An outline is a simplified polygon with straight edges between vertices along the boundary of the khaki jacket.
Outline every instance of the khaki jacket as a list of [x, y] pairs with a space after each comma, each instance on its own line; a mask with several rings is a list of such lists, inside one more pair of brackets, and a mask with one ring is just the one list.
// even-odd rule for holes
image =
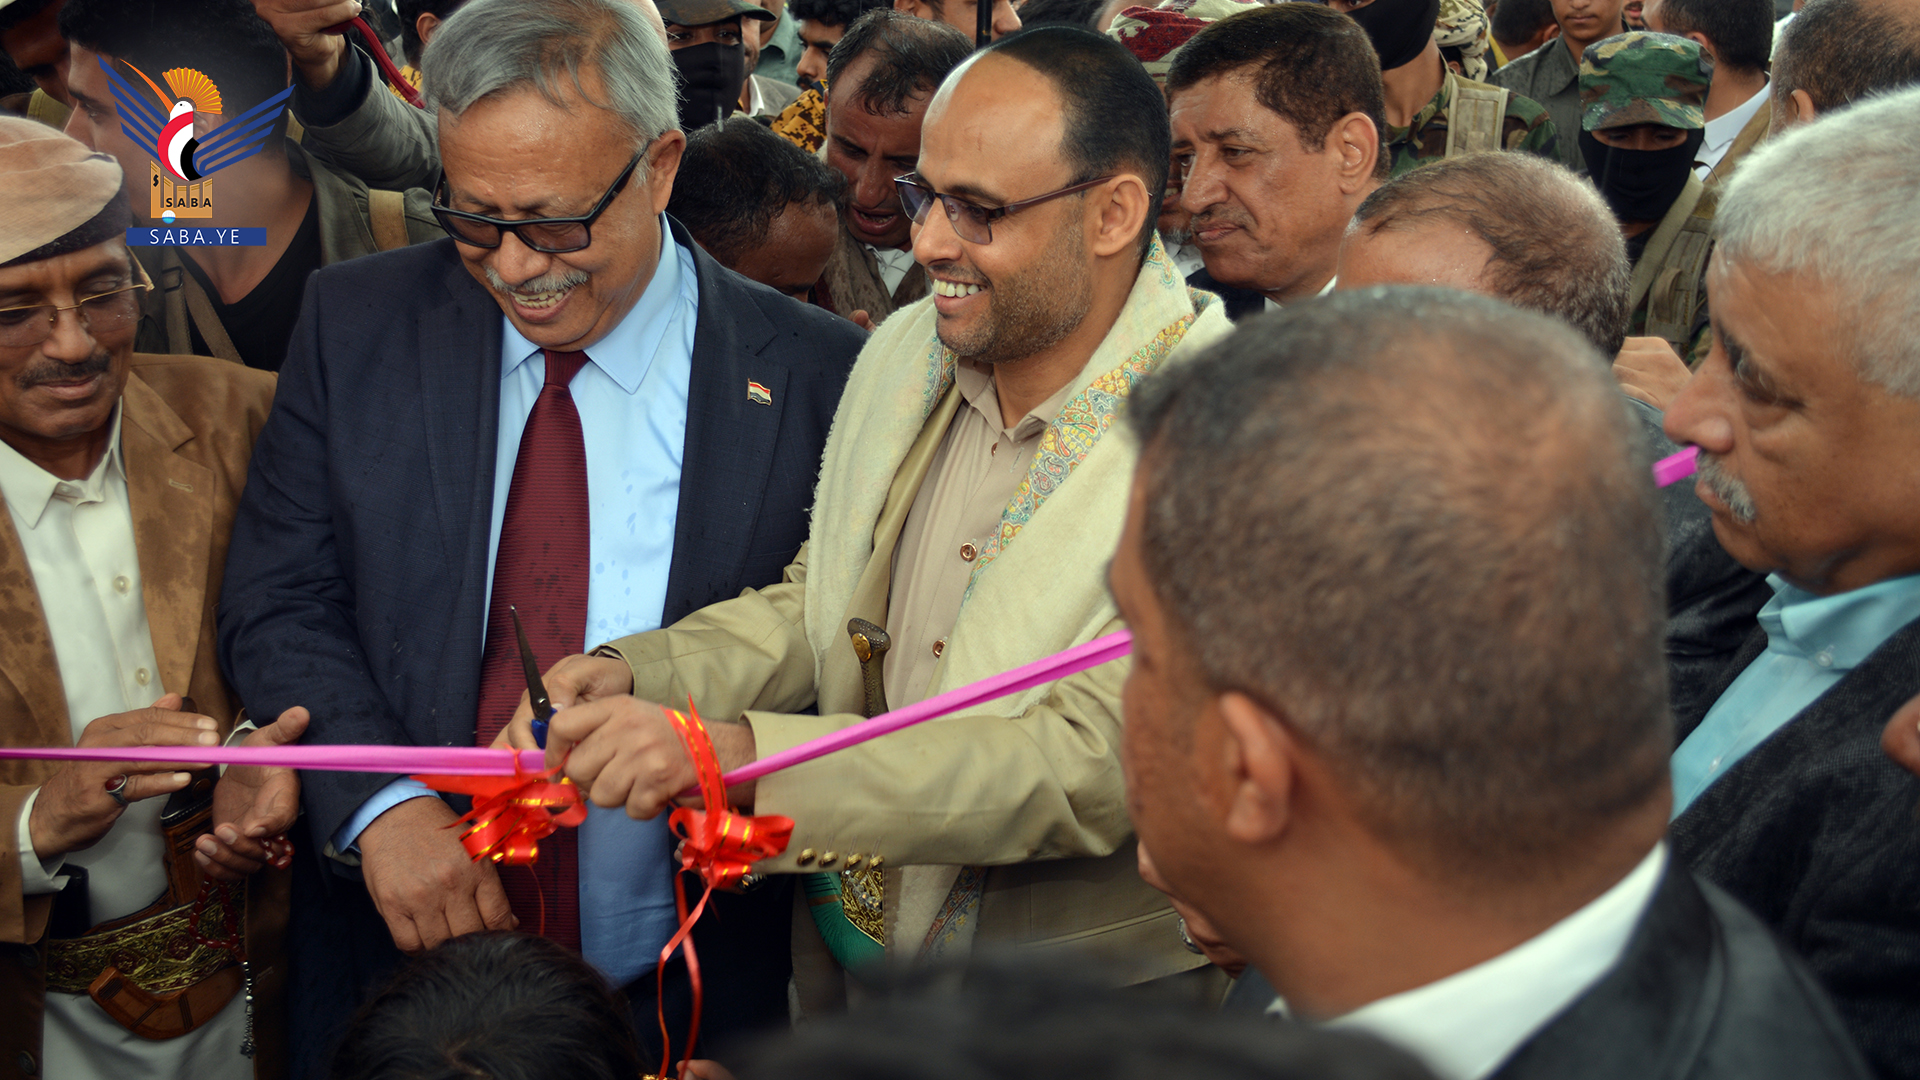
[[[1129, 984], [1172, 975], [1204, 963], [1181, 947], [1172, 908], [1139, 879], [1118, 756], [1125, 663], [1112, 663], [837, 753], [759, 781], [755, 812], [790, 816], [797, 823], [787, 853], [759, 865], [768, 872], [834, 871], [856, 861], [884, 862], [888, 951], [913, 958], [929, 927], [899, 925], [904, 900], [902, 866], [988, 867], [973, 941], [1073, 960], [1096, 959]], [[856, 365], [826, 449], [810, 538], [780, 583], [701, 610], [672, 626], [612, 643], [633, 669], [636, 696], [672, 704], [693, 699], [703, 714], [719, 721], [746, 716], [762, 757], [856, 722], [865, 700], [860, 671], [843, 628], [852, 616], [886, 624], [895, 546], [960, 399], [932, 339], [934, 313], [924, 302], [901, 311], [871, 339]], [[1157, 243], [1118, 322], [1089, 362], [1057, 421], [1091, 444], [1075, 464], [1062, 465], [1049, 430], [1028, 477], [1059, 477], [1041, 503], [1009, 506], [996, 556], [990, 544], [928, 689], [931, 696], [1122, 628], [1103, 578], [1124, 517], [1136, 449], [1122, 423], [1104, 426], [1118, 408], [1116, 369], [1134, 378], [1224, 337], [1231, 327], [1217, 298], [1188, 291]], [[805, 915], [795, 921], [795, 964], [802, 1002], [810, 1004], [830, 965], [814, 965], [824, 946]]]
[[[201, 711], [230, 728], [238, 707], [219, 670], [215, 642], [214, 600], [219, 594], [231, 526], [245, 481], [252, 444], [269, 411], [274, 387], [272, 375], [204, 357], [136, 355], [123, 395], [122, 447], [143, 591], [162, 689], [191, 696]], [[0, 911], [0, 1069], [31, 1076], [38, 1070], [44, 989], [44, 941], [53, 896], [23, 896], [14, 823], [29, 793], [60, 767], [56, 762], [0, 761]], [[10, 518], [0, 514], [0, 739], [13, 746], [71, 746], [65, 693], [36, 586]], [[248, 945], [255, 973], [256, 1076], [278, 1075], [286, 1062], [279, 997], [286, 978], [280, 943], [285, 930], [287, 875], [267, 870], [249, 885]]]

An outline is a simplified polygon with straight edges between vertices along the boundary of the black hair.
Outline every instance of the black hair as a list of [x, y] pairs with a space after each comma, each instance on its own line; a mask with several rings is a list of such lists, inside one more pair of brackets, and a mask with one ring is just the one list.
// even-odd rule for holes
[[15, 0], [11, 4], [0, 8], [0, 34], [9, 31], [42, 13], [57, 0]]
[[810, 20], [827, 26], [848, 27], [868, 11], [891, 6], [890, 0], [790, 0], [787, 6], [787, 13], [796, 20]]
[[1765, 71], [1773, 50], [1774, 20], [1772, 0], [1661, 0], [1657, 13], [1668, 33], [1681, 36], [1696, 32], [1712, 43], [1716, 66], [1743, 71]]
[[642, 1068], [628, 1009], [593, 967], [553, 942], [524, 933], [484, 932], [457, 937], [408, 961], [387, 985], [359, 1009], [333, 1055], [332, 1080], [449, 1080], [482, 1076], [494, 1080], [632, 1080]]
[[[231, 119], [288, 88], [287, 53], [271, 28], [258, 15], [251, 0], [66, 0], [59, 19], [60, 30], [67, 40], [104, 57], [128, 62], [158, 81], [162, 71], [181, 67], [198, 70], [220, 90], [223, 114]], [[284, 134], [287, 110], [283, 108], [271, 131], [270, 141]]]
[[[867, 112], [880, 116], [905, 114], [914, 98], [932, 93], [948, 74], [973, 52], [973, 43], [964, 33], [941, 22], [915, 17], [887, 7], [869, 11], [854, 21], [828, 55], [827, 82], [832, 103], [841, 104], [857, 99]], [[856, 85], [835, 90], [845, 69], [870, 51], [880, 54], [864, 79]]]
[[1119, 41], [1086, 27], [1047, 23], [1002, 37], [981, 51], [1017, 60], [1048, 78], [1061, 98], [1065, 118], [1062, 152], [1075, 171], [1074, 184], [1126, 170], [1136, 172], [1144, 184], [1150, 200], [1138, 243], [1143, 257], [1150, 246], [1169, 170], [1171, 138], [1165, 98], [1139, 60]]
[[722, 264], [732, 266], [742, 254], [764, 241], [773, 221], [791, 205], [816, 205], [838, 212], [844, 205], [845, 180], [839, 172], [751, 118], [735, 117], [722, 124], [709, 125], [689, 135], [667, 212], [687, 227], [695, 239]]
[[1903, 5], [1846, 0], [1810, 0], [1786, 28], [1774, 60], [1772, 93], [1776, 102], [1784, 100], [1794, 90], [1805, 90], [1822, 114], [1873, 94], [1920, 83], [1920, 16]]
[[1551, 0], [1499, 0], [1491, 18], [1491, 34], [1497, 40], [1503, 42], [1526, 42], [1556, 21], [1551, 6]]
[[[1385, 139], [1384, 90], [1378, 56], [1364, 30], [1349, 17], [1314, 3], [1285, 3], [1242, 11], [1202, 28], [1175, 55], [1166, 80], [1168, 98], [1207, 79], [1255, 68], [1256, 100], [1296, 128], [1302, 148], [1314, 153], [1323, 149], [1334, 125], [1344, 116], [1357, 112], [1371, 119], [1379, 139]], [[1383, 143], [1377, 156], [1376, 175], [1385, 176], [1391, 164]]]
[[1097, 22], [1106, 5], [1106, 0], [1029, 0], [1019, 8], [1018, 14], [1024, 27], [1051, 23], [1064, 23], [1097, 29]]
[[1410, 1055], [1367, 1036], [1272, 1020], [1257, 1013], [1221, 1010], [1139, 986], [1120, 990], [1094, 983], [1083, 971], [1067, 974], [1010, 958], [993, 956], [972, 961], [963, 972], [944, 968], [922, 969], [886, 980], [878, 997], [852, 1012], [815, 1018], [763, 1043], [738, 1066], [740, 1080], [1057, 1080], [1064, 1077], [1098, 1077], [1102, 1080], [1430, 1080], [1432, 1074]]
[[1345, 292], [1242, 321], [1224, 341], [1147, 379], [1128, 400], [1128, 417], [1142, 444], [1140, 560], [1175, 641], [1208, 643], [1181, 655], [1212, 693], [1245, 692], [1324, 759], [1367, 829], [1435, 880], [1505, 891], [1576, 867], [1668, 793], [1673, 731], [1667, 700], [1662, 519], [1643, 440], [1602, 357], [1565, 322], [1455, 289], [1388, 287]]
[[421, 40], [417, 27], [418, 17], [424, 14], [430, 14], [444, 20], [467, 1], [465, 0], [398, 0], [399, 16], [404, 55], [408, 64], [418, 70], [425, 42]]

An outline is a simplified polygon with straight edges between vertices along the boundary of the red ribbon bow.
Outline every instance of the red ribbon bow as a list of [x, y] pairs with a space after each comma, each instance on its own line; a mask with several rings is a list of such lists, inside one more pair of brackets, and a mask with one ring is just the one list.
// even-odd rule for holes
[[682, 1062], [691, 1061], [701, 1019], [703, 986], [691, 933], [715, 889], [738, 887], [756, 861], [783, 853], [789, 842], [795, 822], [783, 816], [748, 816], [735, 813], [728, 804], [714, 748], [691, 699], [688, 713], [664, 709], [694, 764], [705, 809], [675, 808], [669, 817], [669, 827], [681, 840], [678, 858], [680, 869], [698, 874], [707, 887], [689, 914], [683, 876], [675, 874], [676, 909], [682, 924], [660, 953], [658, 999], [662, 1004], [659, 1017], [664, 1047], [661, 1077], [671, 1077], [671, 1050], [664, 1008], [664, 977], [666, 964], [676, 949], [683, 946], [693, 995], [690, 1028]]
[[532, 864], [538, 857], [538, 841], [562, 826], [578, 826], [588, 815], [580, 790], [569, 780], [553, 780], [560, 767], [537, 772], [523, 770], [516, 756], [515, 773], [512, 777], [448, 775], [421, 775], [412, 778], [437, 791], [473, 795], [473, 808], [449, 826], [468, 825], [461, 842], [475, 862], [484, 857], [504, 864]]

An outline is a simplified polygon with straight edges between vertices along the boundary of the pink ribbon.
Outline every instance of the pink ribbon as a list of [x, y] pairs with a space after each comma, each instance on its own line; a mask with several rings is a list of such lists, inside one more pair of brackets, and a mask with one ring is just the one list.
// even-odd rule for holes
[[[0, 759], [130, 761], [279, 766], [310, 770], [507, 777], [546, 770], [544, 750], [518, 751], [504, 749], [359, 745], [299, 745], [279, 747], [224, 747], [0, 748]], [[1083, 671], [1130, 654], [1131, 634], [1124, 629], [1004, 673], [870, 719], [747, 764], [721, 778], [729, 786], [769, 775], [917, 724]], [[1653, 464], [1655, 484], [1664, 487], [1696, 473], [1698, 448], [1690, 446]]]

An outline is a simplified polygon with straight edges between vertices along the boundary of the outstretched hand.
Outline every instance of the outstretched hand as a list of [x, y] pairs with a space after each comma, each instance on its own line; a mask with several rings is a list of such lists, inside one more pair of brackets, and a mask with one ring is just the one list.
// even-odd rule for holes
[[[297, 772], [290, 768], [259, 766], [230, 766], [215, 787], [213, 799], [213, 829], [196, 842], [195, 860], [212, 879], [235, 882], [269, 865], [281, 868], [289, 865], [293, 849], [285, 834], [298, 815], [300, 790]], [[303, 735], [310, 718], [307, 709], [295, 707], [283, 712], [276, 722], [249, 733], [241, 745], [249, 747], [284, 746], [294, 743]]]

